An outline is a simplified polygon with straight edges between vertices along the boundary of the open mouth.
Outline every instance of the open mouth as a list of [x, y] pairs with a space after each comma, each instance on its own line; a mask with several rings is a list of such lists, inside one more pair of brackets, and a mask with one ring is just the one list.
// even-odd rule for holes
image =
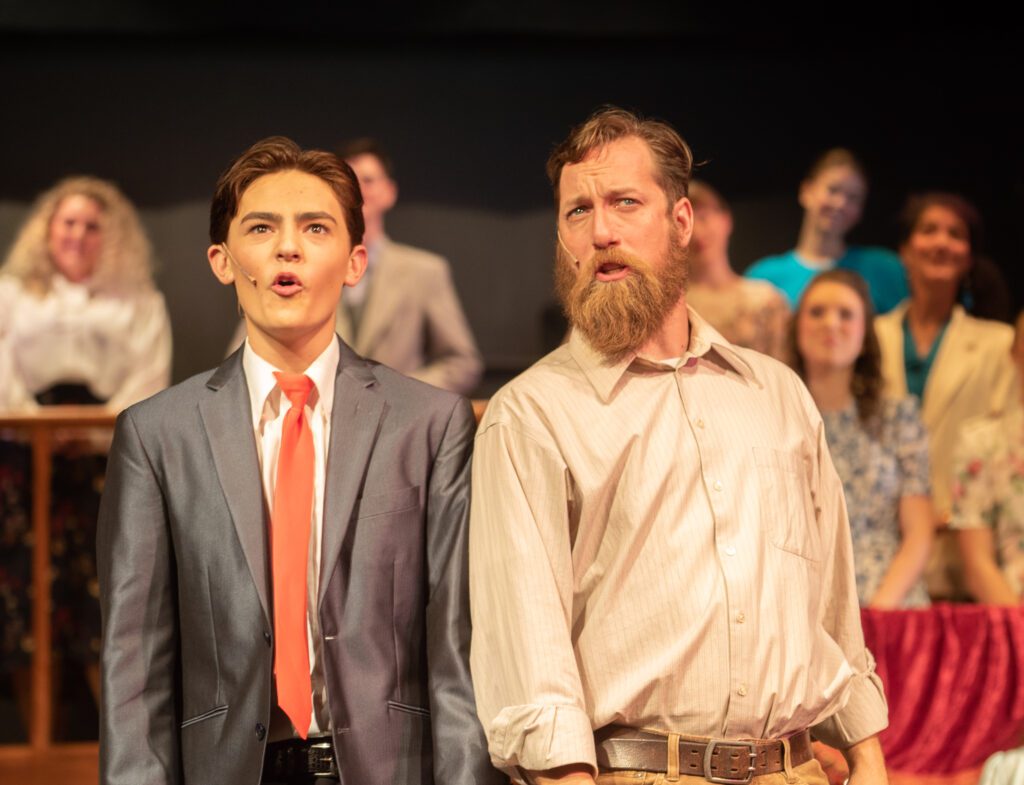
[[617, 262], [607, 262], [598, 266], [595, 272], [595, 277], [600, 281], [615, 281], [620, 280], [629, 275], [630, 269], [627, 265]]
[[295, 295], [304, 288], [301, 279], [296, 275], [292, 273], [280, 273], [275, 278], [271, 286], [272, 291], [284, 297]]

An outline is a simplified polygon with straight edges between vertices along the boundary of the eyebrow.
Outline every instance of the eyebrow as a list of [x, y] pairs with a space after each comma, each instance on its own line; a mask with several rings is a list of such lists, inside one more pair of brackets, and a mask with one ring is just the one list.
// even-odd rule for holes
[[[254, 211], [248, 213], [240, 219], [240, 222], [255, 220], [279, 223], [283, 222], [283, 216], [277, 213]], [[336, 224], [337, 220], [333, 216], [326, 212], [320, 211], [314, 211], [300, 213], [296, 215], [297, 221], [304, 222], [314, 220], [325, 220], [330, 221]]]
[[336, 219], [329, 213], [321, 211], [316, 211], [312, 212], [307, 212], [301, 213], [296, 216], [299, 221], [302, 222], [313, 220], [327, 220], [337, 224]]

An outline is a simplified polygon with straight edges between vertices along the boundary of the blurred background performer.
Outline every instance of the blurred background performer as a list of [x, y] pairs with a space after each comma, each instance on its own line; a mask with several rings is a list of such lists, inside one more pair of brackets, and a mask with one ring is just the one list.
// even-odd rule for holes
[[[151, 246], [133, 206], [114, 184], [91, 177], [66, 178], [39, 197], [17, 235], [0, 272], [0, 410], [29, 412], [47, 404], [100, 404], [117, 411], [166, 387], [170, 380], [171, 332], [163, 297], [153, 285]], [[54, 458], [51, 527], [54, 578], [53, 589], [54, 650], [59, 657], [83, 665], [92, 694], [98, 700], [99, 612], [95, 557], [95, 525], [105, 465], [104, 444], [66, 439]], [[0, 668], [11, 674], [22, 715], [27, 717], [28, 667], [32, 649], [29, 590], [31, 583], [31, 505], [28, 449], [25, 445], [0, 441], [0, 605], [4, 610], [0, 649]]]
[[[882, 358], [882, 372], [886, 396], [900, 398], [910, 394], [919, 398], [922, 419], [928, 431], [933, 505], [939, 524], [944, 526], [950, 515], [953, 478], [953, 455], [961, 426], [969, 419], [1001, 411], [1009, 397], [1014, 371], [1010, 356], [1014, 330], [1006, 324], [970, 316], [958, 302], [975, 256], [980, 250], [982, 223], [976, 208], [960, 196], [946, 193], [931, 193], [911, 198], [904, 209], [901, 224], [900, 252], [910, 281], [910, 298], [895, 309], [874, 321]], [[959, 555], [952, 537], [941, 530], [927, 572], [928, 590], [933, 597], [958, 598], [965, 595]]]
[[686, 301], [718, 331], [732, 343], [759, 351], [785, 361], [788, 355], [787, 332], [789, 321], [789, 307], [783, 294], [769, 282], [741, 277], [732, 268], [729, 257], [729, 242], [733, 229], [733, 217], [729, 206], [719, 192], [706, 183], [694, 180], [690, 183], [689, 196], [694, 212], [694, 225], [690, 248], [690, 281]]
[[879, 347], [872, 328], [873, 311], [865, 281], [849, 270], [833, 270], [818, 275], [804, 291], [793, 323], [792, 338], [795, 367], [806, 383], [822, 415], [831, 457], [843, 484], [851, 530], [860, 605], [881, 608], [920, 607], [930, 604], [922, 578], [935, 534], [929, 484], [928, 441], [915, 398], [883, 399]]
[[885, 313], [897, 305], [907, 295], [907, 283], [899, 257], [887, 248], [846, 245], [846, 235], [861, 219], [868, 191], [868, 184], [864, 167], [850, 151], [836, 147], [826, 152], [817, 159], [800, 186], [799, 199], [804, 215], [796, 247], [788, 252], [759, 260], [744, 272], [747, 277], [769, 281], [784, 291], [794, 308], [804, 288], [817, 273], [834, 268], [849, 269], [858, 273], [867, 281], [876, 313]]

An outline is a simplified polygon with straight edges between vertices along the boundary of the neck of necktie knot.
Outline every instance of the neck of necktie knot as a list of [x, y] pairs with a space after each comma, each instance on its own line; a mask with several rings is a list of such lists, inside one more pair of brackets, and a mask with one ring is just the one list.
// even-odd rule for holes
[[282, 392], [289, 400], [293, 408], [299, 411], [303, 409], [314, 384], [310, 378], [304, 374], [280, 372], [273, 373]]

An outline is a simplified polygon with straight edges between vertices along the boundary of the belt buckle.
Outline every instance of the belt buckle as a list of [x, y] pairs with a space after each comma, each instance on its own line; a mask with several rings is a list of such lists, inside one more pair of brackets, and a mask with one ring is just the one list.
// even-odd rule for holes
[[[333, 746], [329, 741], [320, 743], [310, 743], [306, 749], [306, 767], [309, 774], [331, 777], [337, 774], [337, 768], [334, 753]], [[327, 771], [322, 770], [322, 763], [327, 765]]]
[[[704, 777], [708, 782], [717, 783], [724, 785], [748, 785], [752, 780], [757, 755], [755, 744], [749, 741], [733, 741], [721, 739], [710, 739], [705, 749], [703, 761]], [[732, 778], [713, 775], [711, 771], [711, 761], [714, 750], [719, 746], [740, 747], [747, 747], [750, 763], [745, 778]]]

